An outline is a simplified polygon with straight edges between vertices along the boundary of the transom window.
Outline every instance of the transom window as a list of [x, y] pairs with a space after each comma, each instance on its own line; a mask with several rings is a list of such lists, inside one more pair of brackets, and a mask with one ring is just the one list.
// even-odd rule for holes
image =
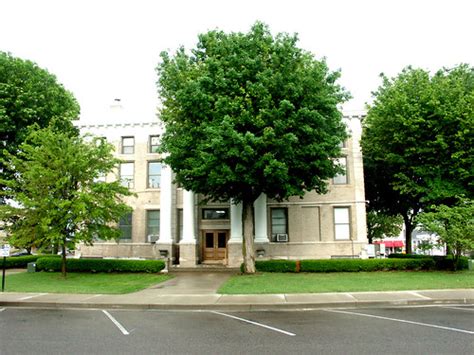
[[161, 163], [157, 162], [148, 162], [148, 188], [160, 188], [161, 172]]
[[121, 153], [124, 154], [134, 154], [134, 137], [122, 137], [121, 148]]
[[202, 210], [202, 218], [205, 219], [229, 219], [229, 210], [228, 208], [214, 209], [207, 208]]
[[334, 215], [335, 237], [336, 240], [346, 240], [350, 239], [350, 207], [334, 207]]

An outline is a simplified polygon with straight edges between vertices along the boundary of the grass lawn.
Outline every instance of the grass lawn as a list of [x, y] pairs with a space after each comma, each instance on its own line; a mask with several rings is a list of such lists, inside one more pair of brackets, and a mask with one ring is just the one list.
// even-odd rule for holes
[[41, 272], [31, 273], [23, 272], [6, 276], [5, 283], [5, 291], [10, 292], [70, 293], [112, 294], [121, 294], [133, 292], [141, 290], [158, 283], [168, 280], [171, 276], [163, 274], [131, 273], [68, 273], [65, 280], [60, 273], [46, 272]]
[[380, 291], [460, 288], [474, 288], [474, 271], [451, 272], [433, 271], [426, 272], [420, 271], [389, 271], [387, 272], [331, 273], [261, 273], [253, 275], [235, 275], [219, 288], [218, 292], [224, 294], [260, 294], [283, 293], [312, 293], [335, 292]]

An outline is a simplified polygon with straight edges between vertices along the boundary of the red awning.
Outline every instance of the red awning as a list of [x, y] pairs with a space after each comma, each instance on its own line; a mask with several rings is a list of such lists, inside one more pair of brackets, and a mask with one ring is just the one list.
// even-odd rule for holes
[[385, 247], [404, 247], [404, 242], [400, 240], [396, 240], [392, 241], [374, 241], [374, 244], [385, 244]]

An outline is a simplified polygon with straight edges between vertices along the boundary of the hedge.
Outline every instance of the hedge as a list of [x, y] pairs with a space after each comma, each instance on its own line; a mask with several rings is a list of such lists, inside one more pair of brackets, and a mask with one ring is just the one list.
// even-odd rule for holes
[[[348, 272], [371, 271], [406, 270], [428, 270], [435, 269], [436, 264], [432, 258], [409, 259], [335, 259], [303, 260], [299, 261], [291, 260], [274, 260], [256, 261], [255, 265], [258, 272]], [[243, 273], [243, 264], [240, 269]]]
[[[452, 270], [453, 268], [454, 259], [452, 255], [442, 256], [419, 255], [415, 254], [401, 254], [395, 253], [397, 254], [390, 254], [389, 257], [391, 259], [408, 259], [406, 258], [415, 259], [431, 259], [435, 264], [435, 270]], [[461, 256], [458, 261], [456, 269], [459, 270], [463, 270], [468, 269], [468, 257]]]
[[[6, 260], [6, 264], [5, 264], [7, 269], [14, 268], [26, 268], [28, 263], [32, 262], [36, 262], [38, 258], [42, 257], [51, 258], [57, 258], [60, 256], [52, 255], [28, 255], [24, 256], [12, 257], [7, 257]], [[0, 259], [0, 268], [4, 267], [3, 266], [3, 260]]]
[[[134, 273], [136, 272], [157, 273], [165, 268], [165, 262], [162, 260], [132, 260], [110, 259], [67, 259], [66, 266], [68, 272], [129, 272]], [[36, 265], [36, 269], [39, 271], [61, 271], [61, 259], [43, 258], [38, 258]]]

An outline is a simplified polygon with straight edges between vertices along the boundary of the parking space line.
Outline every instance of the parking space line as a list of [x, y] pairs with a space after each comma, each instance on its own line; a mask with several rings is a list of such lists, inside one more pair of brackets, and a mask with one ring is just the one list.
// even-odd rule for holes
[[472, 331], [456, 328], [442, 326], [431, 324], [411, 321], [400, 319], [386, 317], [361, 313], [344, 311], [340, 310], [333, 310], [325, 309], [326, 312], [339, 313], [366, 317], [392, 321], [411, 324], [416, 325], [434, 328], [446, 330], [463, 333], [474, 335], [474, 331]]
[[458, 310], [469, 311], [474, 312], [474, 309], [473, 308], [461, 307], [448, 306], [444, 306], [441, 308], [452, 309]]
[[4, 308], [0, 308], [0, 312], [4, 311], [6, 309]]
[[113, 317], [110, 313], [105, 310], [102, 310], [102, 311], [117, 327], [124, 335], [129, 335], [129, 332]]
[[34, 295], [30, 296], [26, 296], [26, 297], [19, 298], [19, 300], [26, 300], [31, 299], [35, 297], [44, 296], [42, 295], [47, 295], [47, 293], [41, 293]]
[[234, 316], [219, 312], [215, 311], [211, 311], [211, 313], [212, 313], [224, 316], [244, 322], [258, 326], [268, 329], [285, 334], [291, 336], [295, 336], [296, 334], [280, 329], [266, 325], [248, 320], [246, 319]]

